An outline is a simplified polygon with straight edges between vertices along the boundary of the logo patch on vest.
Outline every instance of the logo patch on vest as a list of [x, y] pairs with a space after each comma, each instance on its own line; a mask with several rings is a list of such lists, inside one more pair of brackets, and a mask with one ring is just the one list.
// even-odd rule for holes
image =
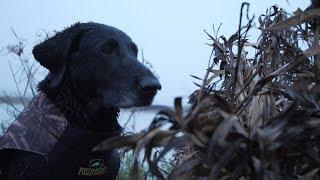
[[105, 161], [101, 159], [92, 159], [94, 160], [90, 160], [88, 164], [88, 167], [80, 167], [79, 172], [78, 170], [78, 175], [85, 176], [96, 176], [103, 175], [106, 171], [107, 168], [106, 165]]

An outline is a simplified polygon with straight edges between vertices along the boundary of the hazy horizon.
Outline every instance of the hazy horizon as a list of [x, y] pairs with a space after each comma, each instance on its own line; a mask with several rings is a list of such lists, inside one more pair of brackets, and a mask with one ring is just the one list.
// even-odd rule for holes
[[[92, 21], [106, 24], [114, 26], [126, 32], [136, 43], [140, 51], [139, 58], [143, 49], [145, 58], [150, 61], [159, 77], [163, 87], [155, 99], [155, 104], [172, 105], [174, 97], [179, 96], [186, 97], [197, 88], [192, 82], [195, 80], [188, 75], [192, 74], [201, 77], [204, 75], [210, 53], [210, 47], [205, 44], [208, 40], [207, 35], [202, 31], [205, 30], [212, 34], [212, 25], [218, 26], [222, 23], [220, 33], [227, 36], [236, 31], [238, 26], [240, 7], [242, 1], [232, 2], [219, 0], [215, 1], [206, 0], [204, 1], [153, 1], [141, 0], [131, 1], [127, 0], [115, 1], [107, 1], [103, 0], [93, 1], [77, 1], [73, 0], [67, 1], [46, 1], [34, 0], [26, 1], [10, 0], [5, 0], [0, 3], [0, 13], [2, 18], [0, 40], [0, 49], [17, 42], [11, 30], [12, 27], [18, 35], [26, 40], [25, 54], [32, 59], [31, 49], [37, 42], [36, 34], [44, 30], [51, 33], [55, 30], [60, 30], [78, 21], [85, 22]], [[250, 0], [250, 15], [255, 14], [256, 17], [263, 12], [270, 6], [277, 3], [291, 12], [298, 7], [305, 9], [310, 1], [289, 1], [290, 5], [284, 0], [277, 1], [273, 0], [265, 1], [258, 1]], [[3, 50], [0, 57], [0, 80], [1, 84], [0, 89], [10, 93], [11, 94], [16, 90], [11, 76], [8, 64], [8, 60], [17, 58], [6, 54]]]
[[[10, 28], [14, 29], [18, 36], [24, 38], [26, 43], [25, 54], [28, 58], [33, 58], [31, 51], [32, 47], [38, 43], [37, 33], [45, 31], [51, 33], [56, 30], [61, 30], [78, 21], [85, 22], [92, 21], [115, 26], [128, 34], [138, 46], [140, 59], [143, 50], [144, 56], [152, 65], [162, 84], [162, 89], [155, 98], [154, 104], [173, 106], [173, 101], [176, 96], [183, 96], [185, 102], [189, 94], [197, 88], [193, 83], [194, 79], [189, 75], [204, 76], [211, 50], [205, 43], [209, 42], [207, 36], [203, 30], [213, 33], [212, 26], [218, 26], [222, 23], [219, 35], [229, 36], [237, 31], [241, 1], [234, 2], [218, 0], [214, 1], [210, 0], [200, 1], [171, 1], [167, 0], [159, 1], [138, 0], [134, 1], [125, 0], [113, 1], [100, 0], [96, 1], [79, 1], [71, 0], [63, 2], [62, 0], [44, 2], [39, 0], [22, 1], [14, 0], [2, 0], [0, 4], [0, 13], [2, 18], [0, 38], [0, 50], [3, 49], [0, 58], [0, 97], [4, 91], [14, 95], [16, 87], [10, 73], [8, 59], [16, 69], [19, 64], [16, 56], [5, 54], [5, 47], [9, 44], [14, 44], [18, 42]], [[277, 3], [290, 13], [298, 8], [305, 9], [310, 2], [304, 1], [290, 1], [290, 5], [284, 0], [255, 1], [251, 0], [249, 14], [256, 17], [264, 12], [270, 6]], [[138, 122], [131, 124], [136, 126], [136, 131], [146, 128], [153, 118], [154, 113], [139, 112], [134, 114]], [[8, 126], [12, 120], [3, 108], [0, 108], [1, 121]], [[130, 112], [122, 111], [118, 121], [123, 125], [130, 116]], [[42, 69], [38, 76], [38, 81], [44, 77], [46, 70]], [[254, 32], [250, 39], [256, 38]]]

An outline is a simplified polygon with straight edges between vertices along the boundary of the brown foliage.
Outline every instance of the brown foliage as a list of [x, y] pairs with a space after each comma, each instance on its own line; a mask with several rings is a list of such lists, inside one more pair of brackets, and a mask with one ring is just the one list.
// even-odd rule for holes
[[[243, 26], [240, 20], [239, 30], [229, 38], [213, 36], [207, 33], [211, 41], [213, 61], [209, 63], [205, 78], [195, 78], [202, 81], [199, 89], [190, 96], [191, 108], [186, 112], [182, 109], [181, 98], [175, 99], [175, 109], [166, 109], [159, 112], [160, 118], [156, 118], [147, 130], [133, 135], [113, 138], [101, 143], [95, 149], [105, 149], [125, 147], [135, 148], [135, 162], [138, 163], [139, 154], [143, 154], [152, 174], [162, 179], [196, 179], [200, 178], [223, 179], [319, 179], [320, 155], [320, 91], [319, 60], [318, 55], [320, 54], [319, 35], [320, 26], [319, 21], [320, 9], [315, 8], [309, 8], [305, 11], [297, 11], [291, 18], [283, 9], [273, 6], [263, 15], [258, 18], [260, 34], [257, 43], [248, 43], [247, 34], [252, 29], [252, 19], [248, 18], [248, 24]], [[159, 161], [171, 150], [185, 151], [177, 161], [173, 171], [169, 174], [164, 173], [158, 166]], [[255, 51], [254, 57], [249, 57], [247, 51]], [[169, 124], [169, 129], [164, 127]]]

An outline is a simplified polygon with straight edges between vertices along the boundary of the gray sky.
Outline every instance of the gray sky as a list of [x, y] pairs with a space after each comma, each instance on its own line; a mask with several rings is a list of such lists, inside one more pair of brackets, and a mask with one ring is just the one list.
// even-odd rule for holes
[[[26, 55], [32, 57], [31, 50], [36, 43], [36, 34], [43, 29], [49, 32], [56, 30], [60, 30], [78, 21], [85, 22], [92, 21], [106, 24], [114, 26], [126, 32], [144, 52], [145, 58], [150, 61], [160, 78], [163, 88], [155, 100], [155, 104], [162, 104], [171, 105], [175, 96], [186, 96], [197, 88], [192, 84], [193, 79], [188, 75], [192, 74], [202, 77], [206, 68], [210, 52], [210, 48], [205, 44], [208, 39], [203, 30], [212, 31], [212, 25], [218, 25], [222, 23], [220, 33], [227, 36], [236, 31], [238, 26], [240, 6], [242, 1], [238, 0], [201, 0], [197, 1], [185, 0], [163, 0], [159, 1], [143, 0], [64, 0], [53, 0], [49, 1], [37, 0], [1, 0], [0, 5], [0, 49], [8, 44], [17, 42], [11, 31], [10, 26], [17, 32], [17, 34], [27, 40]], [[304, 10], [310, 2], [307, 0], [288, 0], [290, 4], [289, 6], [285, 0], [250, 0], [246, 2], [251, 3], [250, 12], [257, 16], [266, 11], [266, 8], [274, 4], [277, 4], [291, 12], [295, 10], [299, 7]], [[13, 59], [14, 57], [3, 54], [0, 58], [0, 90], [13, 91], [14, 85], [10, 75], [8, 63], [8, 59]]]

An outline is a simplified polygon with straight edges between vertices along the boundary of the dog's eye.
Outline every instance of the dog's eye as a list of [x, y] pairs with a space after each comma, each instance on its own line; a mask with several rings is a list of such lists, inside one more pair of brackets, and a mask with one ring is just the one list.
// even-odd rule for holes
[[104, 53], [109, 55], [113, 53], [113, 52], [119, 45], [117, 41], [113, 39], [111, 40], [109, 40], [103, 47], [103, 51]]

